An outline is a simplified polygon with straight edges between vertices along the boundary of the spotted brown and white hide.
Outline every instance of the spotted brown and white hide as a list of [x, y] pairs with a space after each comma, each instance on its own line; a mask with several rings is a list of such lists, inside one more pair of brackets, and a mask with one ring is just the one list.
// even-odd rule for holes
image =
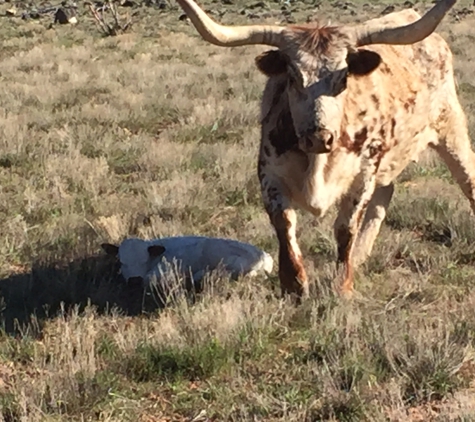
[[353, 270], [369, 256], [393, 194], [393, 182], [406, 166], [429, 147], [435, 149], [446, 163], [475, 210], [475, 155], [471, 148], [465, 116], [457, 96], [454, 79], [452, 55], [448, 45], [441, 36], [433, 32], [455, 0], [441, 0], [422, 17], [413, 10], [404, 10], [353, 26], [262, 26], [224, 27], [214, 22], [191, 0], [178, 0], [203, 38], [212, 43], [223, 46], [262, 44], [278, 47], [255, 58], [257, 66], [269, 78], [264, 91], [261, 109], [261, 141], [258, 164], [258, 172], [264, 205], [276, 232], [279, 245], [279, 274], [282, 291], [303, 297], [308, 295], [308, 281], [296, 235], [296, 207], [307, 210], [317, 217], [323, 216], [332, 205], [338, 204], [339, 210], [334, 226], [338, 249], [338, 262], [344, 263], [344, 275], [339, 288], [344, 295], [353, 292]]

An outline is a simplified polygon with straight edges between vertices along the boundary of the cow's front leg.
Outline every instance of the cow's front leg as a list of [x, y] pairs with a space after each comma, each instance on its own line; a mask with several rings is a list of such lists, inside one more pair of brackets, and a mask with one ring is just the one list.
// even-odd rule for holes
[[297, 219], [295, 209], [287, 208], [282, 210], [275, 210], [270, 216], [271, 222], [275, 229], [279, 244], [279, 276], [282, 293], [294, 295], [302, 299], [308, 297], [309, 292], [308, 279], [303, 263], [303, 258], [296, 236], [296, 227]]
[[348, 297], [352, 295], [354, 290], [354, 280], [355, 258], [359, 255], [355, 253], [355, 249], [358, 245], [357, 241], [370, 203], [374, 196], [376, 188], [376, 175], [382, 155], [379, 147], [373, 148], [369, 147], [363, 161], [363, 171], [354, 183], [346, 197], [341, 201], [340, 208], [337, 218], [334, 225], [334, 231], [338, 246], [337, 267], [340, 263], [344, 263], [344, 269], [343, 280], [338, 289], [341, 294]]
[[302, 254], [297, 240], [296, 233], [297, 218], [295, 210], [290, 206], [290, 202], [281, 193], [277, 188], [266, 186], [263, 190], [263, 195], [265, 207], [276, 233], [279, 244], [279, 267], [278, 269], [282, 295], [289, 294], [297, 297], [298, 300], [308, 297], [309, 293], [309, 288], [307, 275], [303, 263]]

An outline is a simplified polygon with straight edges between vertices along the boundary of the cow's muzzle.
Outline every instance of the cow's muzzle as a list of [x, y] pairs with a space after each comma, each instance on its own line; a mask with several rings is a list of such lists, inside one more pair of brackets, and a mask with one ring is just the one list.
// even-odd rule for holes
[[335, 136], [330, 130], [324, 129], [318, 129], [311, 133], [305, 135], [299, 138], [299, 148], [303, 151], [307, 153], [311, 153], [318, 154], [327, 153], [331, 152], [334, 144]]

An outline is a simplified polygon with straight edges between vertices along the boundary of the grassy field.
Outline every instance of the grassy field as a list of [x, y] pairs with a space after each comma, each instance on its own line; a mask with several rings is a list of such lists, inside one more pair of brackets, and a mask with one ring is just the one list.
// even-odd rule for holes
[[[127, 236], [151, 237], [184, 234], [224, 235], [257, 244], [277, 258], [277, 242], [262, 206], [256, 171], [259, 137], [258, 110], [265, 79], [254, 66], [254, 57], [266, 47], [218, 48], [204, 43], [173, 2], [164, 8], [132, 7], [134, 25], [128, 34], [103, 38], [84, 6], [80, 6], [77, 26], [52, 26], [49, 19], [23, 21], [20, 17], [0, 19], [0, 313], [3, 329], [0, 333], [0, 421], [164, 421], [475, 421], [475, 221], [467, 202], [443, 165], [431, 154], [411, 166], [400, 176], [395, 195], [372, 256], [357, 275], [356, 287], [362, 296], [349, 303], [340, 301], [328, 287], [334, 273], [335, 246], [331, 228], [335, 211], [320, 221], [300, 212], [299, 236], [309, 274], [315, 283], [310, 301], [297, 308], [280, 298], [276, 270], [271, 277], [233, 282], [211, 275], [204, 293], [192, 304], [184, 294], [164, 310], [157, 309], [155, 297], [119, 283], [116, 263], [105, 258], [99, 249], [102, 242], [116, 242]], [[303, 22], [317, 15], [324, 21], [354, 22], [379, 15], [388, 2], [327, 2], [291, 1], [290, 5], [242, 0], [203, 3], [221, 22]], [[451, 14], [439, 29], [453, 48], [459, 90], [472, 132], [475, 136], [475, 30], [475, 14], [458, 18]], [[455, 9], [471, 8], [469, 1], [459, 1]], [[0, 3], [0, 13], [13, 6]], [[419, 11], [429, 6], [418, 2]]]

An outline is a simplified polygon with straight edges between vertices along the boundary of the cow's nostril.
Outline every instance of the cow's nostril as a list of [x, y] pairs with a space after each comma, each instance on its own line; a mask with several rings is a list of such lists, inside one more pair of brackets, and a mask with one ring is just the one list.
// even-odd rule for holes
[[334, 137], [332, 133], [328, 131], [325, 131], [324, 135], [323, 133], [323, 139], [324, 143], [328, 150], [330, 150], [332, 145], [333, 145], [334, 139]]
[[317, 129], [299, 137], [299, 148], [308, 153], [321, 154], [331, 152], [332, 148], [335, 138], [334, 134], [330, 131], [326, 129]]

